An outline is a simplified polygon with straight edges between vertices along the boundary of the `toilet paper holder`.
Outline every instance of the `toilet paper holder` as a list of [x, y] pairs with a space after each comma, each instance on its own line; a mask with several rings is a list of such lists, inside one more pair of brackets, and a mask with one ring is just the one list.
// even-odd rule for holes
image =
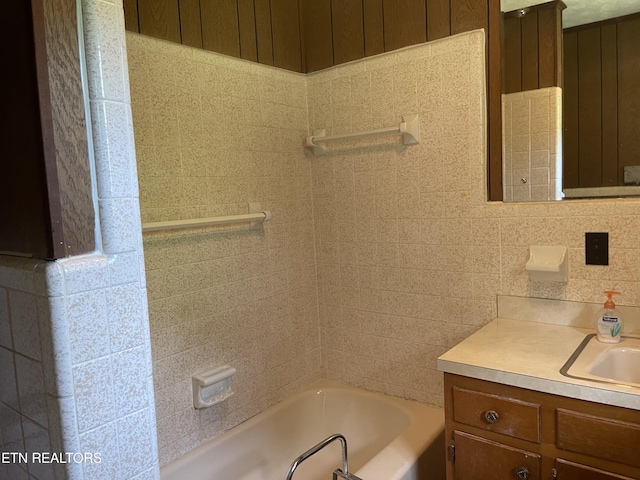
[[525, 267], [531, 279], [535, 281], [548, 281], [566, 283], [568, 280], [568, 250], [566, 246], [530, 246], [530, 255]]

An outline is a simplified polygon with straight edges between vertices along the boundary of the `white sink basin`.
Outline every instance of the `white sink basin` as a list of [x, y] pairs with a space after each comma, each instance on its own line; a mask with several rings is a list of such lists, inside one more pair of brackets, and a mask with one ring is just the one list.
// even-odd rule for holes
[[619, 344], [608, 344], [599, 342], [594, 335], [588, 335], [562, 369], [561, 373], [569, 377], [619, 384], [640, 388], [640, 338], [623, 337]]

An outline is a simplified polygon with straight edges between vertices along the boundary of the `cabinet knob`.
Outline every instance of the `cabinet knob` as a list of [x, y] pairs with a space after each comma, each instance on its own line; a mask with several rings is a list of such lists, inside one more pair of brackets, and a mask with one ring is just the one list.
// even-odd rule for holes
[[530, 475], [528, 469], [525, 467], [518, 467], [516, 470], [516, 474], [518, 479], [524, 480], [528, 480]]
[[490, 410], [485, 412], [484, 417], [487, 422], [493, 424], [497, 422], [499, 418], [498, 414], [496, 411]]

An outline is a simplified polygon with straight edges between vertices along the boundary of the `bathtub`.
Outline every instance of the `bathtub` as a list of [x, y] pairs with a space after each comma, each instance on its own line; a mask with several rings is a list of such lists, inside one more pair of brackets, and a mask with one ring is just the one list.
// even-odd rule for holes
[[[161, 469], [161, 480], [285, 480], [289, 465], [299, 455], [332, 434], [341, 433], [347, 438], [349, 470], [364, 480], [439, 480], [445, 478], [444, 427], [444, 413], [442, 409], [372, 393], [325, 380], [319, 380], [306, 389], [257, 415], [220, 436], [179, 458]], [[342, 465], [340, 442], [335, 442], [300, 465], [293, 476], [293, 480], [331, 480], [331, 473]]]

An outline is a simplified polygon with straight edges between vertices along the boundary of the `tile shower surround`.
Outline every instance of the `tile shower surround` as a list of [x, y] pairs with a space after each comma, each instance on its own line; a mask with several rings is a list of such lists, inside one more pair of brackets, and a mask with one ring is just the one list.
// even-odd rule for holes
[[[431, 68], [402, 51], [346, 65], [306, 77], [309, 127], [336, 131], [361, 127], [360, 114], [395, 121], [408, 110], [374, 95], [374, 78], [385, 82], [387, 96], [402, 95], [389, 70], [418, 67], [416, 87], [430, 83], [426, 91], [407, 89], [409, 106], [432, 104], [423, 121], [424, 143], [406, 150], [394, 143], [392, 149], [377, 141], [370, 147], [342, 144], [328, 156], [315, 158], [299, 149], [299, 162], [312, 168], [314, 229], [318, 276], [307, 280], [319, 290], [323, 355], [322, 375], [369, 388], [441, 405], [440, 391], [424, 383], [441, 381], [431, 370], [433, 357], [495, 316], [495, 294], [501, 294], [599, 302], [604, 288], [622, 289], [621, 305], [639, 305], [640, 203], [634, 199], [517, 204], [485, 203], [483, 105], [465, 106], [448, 94], [455, 83], [447, 76], [456, 70], [445, 57], [451, 52], [478, 47], [472, 33], [414, 48], [439, 59]], [[19, 427], [29, 421], [46, 431], [52, 446], [64, 433], [72, 446], [78, 444], [76, 409], [71, 396], [48, 409], [48, 428], [29, 417], [38, 415], [39, 408], [22, 412], [16, 404], [22, 369], [17, 378], [11, 360], [26, 358], [9, 339], [12, 318], [31, 315], [24, 303], [7, 303], [12, 290], [29, 291], [20, 272], [31, 271], [32, 261], [0, 258], [0, 339], [0, 363], [3, 374], [2, 420], [21, 418], [2, 422], [2, 441], [16, 449], [26, 444]], [[567, 244], [570, 249], [570, 281], [565, 285], [530, 282], [524, 268], [530, 244]], [[585, 231], [610, 231], [610, 267], [581, 265]], [[127, 447], [137, 444], [131, 436], [113, 436], [119, 424], [110, 421], [83, 437], [102, 450], [128, 452]], [[95, 5], [103, 35], [124, 36], [121, 2], [85, 1], [85, 6]], [[139, 253], [105, 255], [111, 277], [135, 284], [132, 268]], [[263, 339], [242, 325], [251, 315], [229, 319], [229, 327], [238, 331], [238, 339], [229, 350], [259, 343]], [[174, 240], [167, 240], [167, 250], [176, 256], [170, 261], [189, 272], [199, 245], [181, 251], [168, 249]], [[107, 76], [118, 79], [118, 49], [105, 48], [100, 58]], [[181, 412], [185, 399], [182, 390], [175, 394], [158, 396], [158, 407]], [[56, 316], [43, 309], [38, 332], [42, 352], [47, 349], [47, 333]], [[469, 94], [485, 95], [477, 64], [473, 70], [469, 52]], [[187, 433], [164, 452], [165, 461], [196, 442]], [[223, 428], [239, 423], [244, 415], [219, 410], [215, 421]], [[197, 307], [198, 294], [187, 299], [165, 315], [183, 315]], [[113, 164], [97, 156], [97, 170], [114, 168], [128, 156], [113, 150]], [[274, 236], [277, 245], [285, 245], [291, 229], [277, 235], [276, 220], [264, 231]], [[371, 89], [351, 91], [351, 77], [369, 78]], [[265, 399], [248, 388], [235, 394], [246, 397], [249, 404], [265, 403]], [[63, 358], [55, 358], [55, 368], [64, 370], [64, 359], [71, 355], [70, 348], [60, 348]], [[96, 362], [84, 362], [89, 378], [103, 371]], [[222, 241], [237, 252], [243, 252], [229, 231]], [[278, 397], [296, 388], [296, 381], [278, 386]], [[88, 340], [75, 330], [69, 336], [79, 347]], [[338, 333], [347, 342], [339, 351], [331, 347]], [[143, 456], [153, 459], [153, 445], [139, 447]], [[337, 108], [365, 98], [364, 108]], [[130, 178], [114, 170], [114, 185]], [[153, 468], [135, 478], [158, 478]], [[101, 258], [95, 264], [83, 272], [105, 268]], [[331, 359], [334, 354], [347, 361], [348, 369]], [[462, 60], [459, 80], [464, 84], [466, 62]], [[282, 181], [282, 190], [298, 189], [293, 183]], [[115, 125], [127, 124], [125, 108]], [[264, 89], [278, 88], [279, 81], [268, 81]], [[365, 210], [370, 214], [357, 221], [353, 215]], [[117, 18], [112, 18], [111, 4], [120, 7]], [[185, 276], [174, 276], [173, 286], [179, 286]], [[141, 397], [153, 402], [151, 387]], [[95, 124], [95, 134], [107, 133], [104, 127]], [[69, 477], [81, 479], [84, 472], [76, 470]], [[98, 32], [87, 31], [87, 38], [99, 38]], [[224, 58], [230, 66], [245, 62]], [[332, 96], [315, 97], [314, 89]], [[179, 204], [173, 206], [175, 213], [184, 213]], [[138, 280], [144, 284], [144, 273], [138, 270]], [[52, 285], [64, 275], [49, 277]], [[77, 312], [92, 311], [79, 304]], [[473, 169], [458, 169], [467, 162]], [[154, 357], [159, 347], [154, 339]], [[89, 478], [101, 478], [97, 471]]]
[[[265, 409], [321, 376], [321, 357], [313, 221], [311, 165], [300, 148], [307, 131], [306, 80], [304, 76], [185, 47], [130, 33], [127, 37], [142, 216], [144, 222], [247, 213], [247, 202], [258, 202], [274, 216], [261, 230], [251, 231], [246, 224], [144, 234], [144, 244], [149, 300], [160, 463], [165, 463]], [[196, 410], [192, 407], [191, 374], [227, 363], [238, 370], [232, 379], [233, 398], [211, 408]]]
[[[263, 238], [235, 230], [207, 239], [201, 234], [144, 235], [150, 296], [151, 324], [162, 463], [265, 407], [319, 374], [362, 387], [441, 406], [442, 376], [435, 369], [435, 357], [496, 316], [496, 293], [599, 302], [604, 287], [622, 288], [625, 304], [638, 304], [639, 205], [637, 200], [515, 204], [485, 202], [485, 120], [483, 35], [474, 32], [302, 76], [134, 35], [128, 34], [138, 161], [150, 163], [139, 168], [143, 218], [152, 219], [244, 212], [244, 201], [260, 201], [274, 212], [274, 221], [266, 224]], [[152, 66], [140, 58], [143, 48], [158, 62], [196, 70], [211, 77], [186, 75], [200, 82], [201, 103], [193, 115], [210, 115], [209, 132], [195, 130], [180, 118], [180, 98], [169, 115], [153, 109], [152, 91], [174, 86], [150, 85]], [[173, 369], [202, 357], [242, 366], [236, 382], [240, 391], [224, 411], [194, 413], [190, 406], [189, 370]], [[328, 134], [394, 125], [405, 114], [420, 112], [423, 143], [408, 148], [389, 137], [334, 144], [326, 156], [315, 157], [300, 146], [307, 131], [325, 128]], [[524, 268], [530, 244], [564, 244], [570, 247], [570, 282], [565, 285], [530, 282]], [[612, 264], [608, 267], [581, 266], [584, 231], [610, 231]], [[312, 367], [300, 366], [307, 378], [292, 376], [272, 390], [269, 380], [279, 378], [271, 365], [295, 365], [296, 356], [275, 345], [264, 329], [278, 319], [269, 330], [284, 343], [298, 337], [301, 358], [307, 358]], [[292, 313], [282, 295], [301, 282], [292, 276], [291, 263], [304, 266], [307, 321]], [[258, 139], [260, 146], [218, 136], [222, 117], [232, 125], [251, 123], [251, 131], [278, 132]], [[165, 131], [167, 115], [177, 138], [171, 158], [165, 157], [155, 139], [154, 122]], [[265, 298], [243, 298], [239, 285], [249, 280], [260, 283], [265, 276], [273, 291], [260, 290]], [[319, 373], [313, 296], [317, 284], [322, 362]], [[208, 178], [198, 194], [191, 197], [193, 176]], [[291, 84], [304, 80], [304, 90], [281, 100]], [[286, 135], [291, 141], [276, 147], [277, 155], [267, 142]], [[173, 202], [156, 194], [172, 183]], [[281, 196], [291, 200], [289, 211], [277, 213]], [[195, 85], [192, 79], [183, 93], [190, 103]], [[296, 166], [282, 170], [276, 159]], [[144, 84], [147, 96], [136, 100]], [[296, 319], [309, 326], [298, 331]], [[306, 219], [313, 212], [313, 232]], [[258, 120], [246, 112], [263, 112]], [[205, 89], [213, 89], [212, 98], [204, 96]], [[278, 115], [285, 107], [296, 113]], [[201, 148], [189, 143], [199, 137]], [[243, 252], [260, 253], [261, 260]], [[179, 248], [189, 240], [192, 248]], [[136, 65], [148, 67], [136, 73]]]

